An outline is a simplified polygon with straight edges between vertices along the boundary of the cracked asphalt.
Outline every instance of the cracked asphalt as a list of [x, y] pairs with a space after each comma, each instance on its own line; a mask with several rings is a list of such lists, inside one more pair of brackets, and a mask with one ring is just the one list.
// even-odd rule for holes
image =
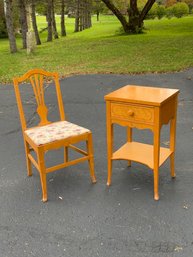
[[[49, 202], [43, 204], [41, 200], [41, 187], [38, 173], [34, 167], [32, 177], [27, 177], [23, 143], [15, 97], [12, 85], [0, 86], [0, 247], [0, 257], [63, 257], [171, 257], [193, 257], [193, 122], [193, 68], [181, 72], [162, 74], [127, 75], [81, 75], [65, 78], [60, 81], [67, 119], [72, 122], [91, 129], [93, 133], [95, 158], [95, 167], [97, 179], [97, 185], [90, 184], [88, 164], [84, 163], [51, 173], [47, 177]], [[112, 187], [106, 188], [107, 171], [106, 154], [106, 118], [104, 95], [127, 84], [174, 88], [180, 89], [177, 125], [176, 163], [176, 180], [171, 180], [169, 170], [169, 160], [160, 168], [160, 200], [157, 202], [153, 200], [153, 179], [152, 172], [148, 167], [134, 162], [129, 169], [124, 161], [115, 161], [113, 167]], [[25, 84], [22, 89], [24, 103], [29, 125], [36, 125], [37, 119], [33, 108], [34, 104], [30, 95], [30, 89]], [[46, 90], [47, 102], [50, 120], [58, 120], [55, 93], [50, 83]], [[134, 139], [144, 142], [152, 143], [152, 131], [134, 129]], [[117, 148], [125, 141], [125, 128], [115, 126], [115, 148]], [[60, 150], [47, 154], [47, 164], [51, 165], [62, 160], [62, 154]], [[162, 145], [168, 145], [169, 135], [168, 125], [162, 128], [161, 141]]]

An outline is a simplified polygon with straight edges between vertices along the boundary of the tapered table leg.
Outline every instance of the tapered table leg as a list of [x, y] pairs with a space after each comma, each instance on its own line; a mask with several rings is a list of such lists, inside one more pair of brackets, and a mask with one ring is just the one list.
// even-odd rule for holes
[[175, 146], [176, 130], [176, 116], [171, 120], [170, 125], [170, 149], [172, 153], [170, 157], [170, 173], [172, 178], [175, 178], [176, 177], [175, 170]]
[[155, 118], [154, 135], [154, 145], [153, 158], [154, 166], [153, 164], [154, 180], [154, 200], [159, 200], [159, 166], [160, 148], [160, 130], [161, 130], [159, 117], [160, 115], [159, 108], [156, 108], [155, 113]]
[[106, 104], [107, 112], [107, 122], [106, 120], [107, 124], [107, 158], [108, 162], [107, 160], [108, 169], [107, 184], [109, 186], [111, 185], [112, 171], [112, 161], [113, 145], [113, 124], [111, 123], [110, 114], [111, 116], [110, 111], [110, 102], [107, 101], [107, 106]]
[[[132, 142], [132, 128], [131, 127], [127, 127], [127, 142]], [[131, 164], [131, 160], [128, 160], [128, 165], [130, 168]]]

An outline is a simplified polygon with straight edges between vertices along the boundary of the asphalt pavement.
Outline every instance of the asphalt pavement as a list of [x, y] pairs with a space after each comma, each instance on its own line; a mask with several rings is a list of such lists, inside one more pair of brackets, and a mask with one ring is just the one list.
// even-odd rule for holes
[[[65, 78], [60, 81], [67, 119], [72, 122], [90, 129], [93, 133], [95, 161], [97, 184], [92, 185], [90, 181], [88, 164], [86, 162], [48, 174], [47, 178], [49, 202], [41, 203], [41, 186], [38, 172], [33, 167], [33, 177], [27, 177], [23, 142], [13, 85], [0, 85], [0, 257], [98, 257], [193, 257], [193, 68], [181, 72], [162, 74], [126, 75], [103, 74], [91, 75], [81, 75]], [[165, 162], [160, 169], [160, 201], [153, 201], [153, 174], [149, 168], [139, 163], [133, 163], [128, 169], [126, 161], [114, 161], [113, 168], [112, 186], [108, 188], [106, 184], [107, 175], [106, 146], [106, 113], [104, 95], [125, 85], [135, 85], [174, 88], [180, 89], [177, 123], [176, 154], [176, 180], [171, 180], [169, 160]], [[34, 103], [30, 97], [30, 89], [26, 84], [22, 86], [23, 99], [28, 119], [28, 124], [33, 126], [38, 121], [33, 109]], [[47, 101], [50, 119], [57, 120], [57, 111], [55, 93], [51, 83], [46, 90]], [[152, 131], [134, 129], [134, 139], [148, 143], [152, 142]], [[126, 135], [124, 127], [115, 126], [115, 139], [114, 145], [117, 149], [125, 140]], [[49, 165], [59, 162], [63, 156], [60, 150], [47, 154], [46, 158]], [[167, 146], [169, 138], [169, 126], [162, 126], [161, 144]]]

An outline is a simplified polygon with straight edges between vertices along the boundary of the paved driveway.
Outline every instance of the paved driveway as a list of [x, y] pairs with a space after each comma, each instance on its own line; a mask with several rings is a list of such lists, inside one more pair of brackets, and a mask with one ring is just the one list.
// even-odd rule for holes
[[[71, 77], [61, 80], [61, 85], [65, 108], [68, 120], [91, 129], [94, 137], [95, 166], [98, 183], [94, 186], [90, 182], [87, 162], [47, 175], [49, 201], [44, 205], [41, 201], [41, 190], [39, 176], [34, 168], [32, 178], [27, 177], [22, 137], [13, 88], [9, 86], [0, 86], [0, 245], [0, 257], [24, 257], [28, 256], [43, 257], [117, 257], [189, 257], [193, 256], [193, 68], [182, 72], [167, 74], [127, 75], [85, 75]], [[169, 160], [160, 168], [160, 199], [157, 203], [153, 199], [153, 179], [151, 170], [145, 166], [134, 162], [131, 168], [127, 168], [126, 161], [116, 161], [113, 166], [113, 183], [110, 189], [106, 187], [107, 168], [106, 161], [106, 140], [104, 95], [126, 84], [130, 84], [174, 88], [180, 88], [177, 128], [176, 179], [171, 181], [169, 171]], [[32, 110], [34, 104], [29, 97], [30, 92], [26, 88], [24, 99], [26, 107], [30, 107], [28, 113], [28, 123], [34, 125], [37, 119]], [[51, 118], [56, 118], [57, 109], [53, 92], [50, 85], [47, 91], [48, 103]], [[134, 130], [134, 138], [146, 142], [152, 142], [152, 133], [147, 130]], [[124, 142], [126, 129], [116, 126], [115, 131], [115, 148]], [[167, 145], [169, 136], [168, 126], [163, 126], [161, 139], [162, 145]], [[48, 165], [60, 160], [59, 152], [54, 152], [48, 158]]]

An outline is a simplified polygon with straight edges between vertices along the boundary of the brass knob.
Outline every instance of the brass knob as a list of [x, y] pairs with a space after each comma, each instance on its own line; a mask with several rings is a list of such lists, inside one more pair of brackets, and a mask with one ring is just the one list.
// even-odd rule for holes
[[134, 112], [131, 110], [129, 110], [128, 113], [129, 116], [134, 116]]

